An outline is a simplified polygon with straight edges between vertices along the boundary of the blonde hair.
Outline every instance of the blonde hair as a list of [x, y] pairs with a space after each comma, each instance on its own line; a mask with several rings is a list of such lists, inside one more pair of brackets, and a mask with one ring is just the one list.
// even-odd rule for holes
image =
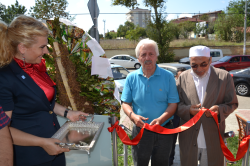
[[11, 22], [9, 26], [6, 26], [8, 25], [1, 21], [0, 22], [0, 67], [2, 67], [9, 64], [12, 60], [14, 56], [18, 53], [18, 46], [21, 42], [25, 47], [30, 47], [37, 42], [37, 36], [48, 36], [49, 32], [49, 31], [45, 24], [32, 17], [22, 15], [16, 18]]

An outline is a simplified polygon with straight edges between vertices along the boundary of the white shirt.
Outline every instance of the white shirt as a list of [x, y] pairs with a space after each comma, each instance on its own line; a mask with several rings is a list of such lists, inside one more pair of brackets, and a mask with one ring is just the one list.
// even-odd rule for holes
[[[203, 103], [205, 95], [208, 82], [210, 75], [210, 66], [208, 72], [203, 75], [205, 76], [199, 77], [192, 71], [194, 70], [191, 70], [191, 74], [193, 77], [193, 78], [195, 85], [199, 100], [201, 104], [201, 108], [203, 105]], [[198, 148], [206, 148], [206, 145], [204, 133], [202, 123], [198, 134], [197, 140]]]

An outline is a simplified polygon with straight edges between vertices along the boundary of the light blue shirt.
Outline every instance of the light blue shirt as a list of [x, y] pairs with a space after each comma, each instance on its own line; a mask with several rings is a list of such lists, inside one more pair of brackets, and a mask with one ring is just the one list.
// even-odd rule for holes
[[[126, 80], [122, 94], [121, 100], [128, 103], [132, 103], [134, 113], [142, 116], [149, 119], [145, 122], [149, 124], [153, 120], [159, 117], [164, 113], [168, 106], [168, 103], [179, 103], [179, 98], [176, 85], [176, 82], [172, 73], [166, 70], [161, 68], [156, 65], [156, 69], [153, 75], [149, 78], [144, 77], [143, 74], [142, 67], [136, 71], [132, 72], [127, 76]], [[166, 121], [161, 125], [163, 126], [173, 118], [173, 116]]]

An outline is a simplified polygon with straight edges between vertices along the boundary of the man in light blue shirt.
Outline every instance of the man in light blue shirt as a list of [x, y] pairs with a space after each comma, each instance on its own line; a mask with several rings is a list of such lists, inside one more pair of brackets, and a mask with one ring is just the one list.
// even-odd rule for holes
[[[126, 82], [123, 90], [121, 99], [123, 102], [122, 107], [125, 113], [131, 120], [134, 124], [132, 134], [133, 139], [139, 132], [145, 122], [151, 125], [157, 124], [167, 128], [173, 128], [172, 119], [177, 107], [177, 103], [179, 102], [179, 98], [174, 77], [172, 73], [158, 67], [156, 63], [159, 53], [157, 43], [149, 39], [143, 39], [138, 44], [135, 50], [138, 59], [142, 66], [141, 68], [131, 73], [127, 77]], [[164, 135], [146, 130], [144, 130], [144, 133], [138, 145], [132, 147], [132, 154], [135, 166], [144, 166], [148, 165], [151, 156], [151, 166], [168, 165], [168, 161], [173, 139], [173, 135]]]

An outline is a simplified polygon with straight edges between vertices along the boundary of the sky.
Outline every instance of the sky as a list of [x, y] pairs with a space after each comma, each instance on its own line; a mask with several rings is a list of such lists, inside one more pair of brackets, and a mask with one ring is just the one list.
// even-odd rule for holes
[[[231, 0], [166, 0], [166, 8], [165, 12], [168, 13], [165, 18], [168, 20], [175, 19], [178, 17], [192, 17], [194, 14], [210, 12], [221, 10], [225, 10]], [[104, 34], [104, 20], [105, 22], [105, 32], [113, 30], [117, 32], [119, 25], [123, 25], [126, 21], [126, 14], [131, 10], [123, 6], [112, 6], [111, 0], [97, 0], [97, 5], [98, 3], [100, 13], [98, 19], [98, 29], [100, 34]], [[88, 31], [93, 25], [93, 24], [87, 5], [90, 0], [68, 0], [68, 5], [65, 11], [72, 15], [70, 16], [75, 16], [75, 20], [73, 22], [79, 27], [86, 31]], [[35, 5], [35, 0], [18, 0], [19, 4], [25, 6], [29, 12], [30, 7]], [[13, 4], [15, 4], [16, 0], [0, 0], [0, 2], [6, 6]], [[153, 14], [153, 12], [150, 8], [143, 5], [143, 0], [137, 0], [140, 4], [139, 8], [151, 10]], [[24, 13], [28, 15], [28, 12]], [[114, 13], [112, 14], [106, 14], [108, 13]]]

